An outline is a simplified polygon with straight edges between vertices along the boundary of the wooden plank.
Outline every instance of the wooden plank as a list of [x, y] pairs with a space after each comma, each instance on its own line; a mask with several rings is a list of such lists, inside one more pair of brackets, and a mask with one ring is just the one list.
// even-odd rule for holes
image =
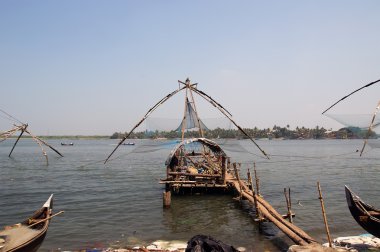
[[194, 174], [183, 172], [168, 172], [169, 175], [174, 175], [185, 176], [202, 177], [208, 178], [206, 177], [214, 178], [218, 178], [222, 176], [218, 174]]
[[[263, 216], [272, 222], [282, 231], [290, 238], [296, 243], [300, 245], [305, 245], [311, 243], [316, 243], [316, 241], [301, 229], [293, 224], [283, 219], [283, 216], [278, 213], [273, 207], [260, 196], [253, 193], [246, 185], [242, 184], [242, 188], [241, 192], [242, 196], [253, 203], [256, 201], [259, 210]], [[234, 178], [230, 174], [227, 181], [234, 186], [237, 191], [240, 191], [241, 184]]]

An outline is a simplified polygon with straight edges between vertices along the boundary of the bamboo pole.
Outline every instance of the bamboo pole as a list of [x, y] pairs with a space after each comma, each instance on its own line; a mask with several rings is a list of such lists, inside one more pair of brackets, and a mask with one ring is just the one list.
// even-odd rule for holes
[[226, 183], [226, 178], [227, 166], [226, 159], [223, 155], [222, 160], [222, 180], [224, 186]]
[[247, 174], [249, 184], [250, 186], [251, 191], [252, 189], [252, 193], [255, 209], [255, 214], [257, 219], [261, 219], [261, 218], [259, 210], [258, 205], [256, 198], [256, 190], [255, 190], [253, 185], [251, 173], [250, 174], [249, 168]]
[[57, 213], [53, 215], [52, 215], [49, 217], [39, 221], [28, 226], [29, 228], [34, 226], [38, 224], [46, 221], [49, 220], [54, 217], [63, 213], [65, 212], [63, 211], [61, 211]]
[[[264, 203], [265, 201], [259, 197], [260, 201], [258, 202], [260, 202], [258, 206], [260, 210], [261, 213], [270, 221], [274, 224], [291, 239], [297, 244], [300, 245], [306, 245], [314, 242], [314, 240], [306, 234], [303, 233], [299, 228], [288, 222], [284, 222], [281, 215], [277, 213], [277, 211], [267, 203]], [[248, 198], [252, 198], [252, 196], [245, 192], [243, 192], [243, 195]]]
[[243, 190], [242, 189], [242, 185], [240, 179], [239, 173], [237, 169], [236, 163], [234, 161], [233, 166], [234, 170], [236, 179], [237, 179], [239, 185], [240, 191], [239, 189], [240, 199], [240, 203], [242, 200], [242, 194]]
[[290, 197], [290, 189], [289, 187], [289, 191], [288, 193], [285, 187], [284, 189], [284, 193], [286, 201], [287, 209], [288, 212], [287, 215], [289, 219], [289, 222], [292, 223], [293, 223], [292, 214], [291, 208]]
[[257, 175], [256, 167], [256, 163], [254, 163], [254, 171], [256, 186], [256, 191], [258, 196], [261, 196], [260, 193], [259, 179]]
[[29, 134], [31, 137], [32, 135], [32, 138], [36, 139], [44, 145], [48, 147], [62, 157], [64, 156], [57, 150], [50, 145], [46, 142], [36, 136], [34, 136], [31, 132], [26, 129], [25, 128], [25, 132]]
[[184, 112], [182, 124], [181, 131], [181, 141], [185, 140], [184, 139], [185, 129], [186, 126], [185, 126], [187, 118], [188, 100], [188, 89], [186, 85], [185, 96], [185, 101]]
[[247, 173], [247, 177], [249, 189], [253, 191], [251, 192], [254, 192], [252, 181], [251, 174], [249, 169], [248, 167]]
[[321, 190], [320, 183], [318, 180], [317, 184], [319, 195], [319, 197], [321, 205], [323, 217], [324, 222], [326, 231], [327, 237], [329, 243], [329, 247], [332, 247], [331, 236], [330, 238], [330, 233], [327, 221], [326, 213], [325, 210], [324, 203]]
[[[243, 197], [250, 201], [250, 202], [254, 202], [254, 197], [256, 198], [258, 205], [259, 210], [262, 216], [266, 218], [273, 223], [282, 231], [298, 244], [303, 245], [314, 243], [319, 243], [315, 239], [310, 236], [305, 232], [294, 224], [284, 220], [284, 217], [281, 215], [266, 201], [263, 198], [256, 195], [252, 196], [250, 192], [243, 190]], [[234, 186], [238, 190], [239, 186], [238, 181], [231, 176], [233, 175], [229, 175], [228, 182]]]
[[209, 96], [203, 92], [196, 88], [192, 87], [191, 88], [191, 89], [203, 98], [210, 103], [215, 107], [225, 116], [237, 127], [239, 131], [241, 131], [244, 135], [250, 139], [252, 143], [256, 146], [267, 159], [269, 159], [269, 157], [266, 153], [252, 138], [249, 134], [235, 122], [231, 117], [232, 115], [218, 103]]
[[176, 90], [174, 91], [163, 98], [152, 107], [151, 107], [141, 120], [133, 127], [127, 135], [122, 138], [118, 144], [114, 149], [109, 155], [106, 159], [104, 163], [104, 165], [118, 148], [132, 133], [137, 127], [141, 125], [142, 122], [146, 120], [146, 119], [152, 112], [169, 99], [177, 93], [182, 90], [186, 88], [187, 87], [183, 87]]
[[374, 81], [365, 85], [362, 87], [358, 89], [357, 89], [349, 94], [345, 96], [336, 102], [324, 111], [321, 113], [323, 114], [329, 110], [341, 101], [345, 99], [355, 93], [374, 84], [380, 82], [380, 78], [379, 80]]
[[192, 101], [194, 108], [193, 108], [195, 112], [197, 121], [198, 123], [199, 130], [200, 136], [201, 137], [203, 138], [204, 137], [204, 133], [202, 128], [201, 125], [200, 120], [196, 107], [194, 97], [192, 93], [191, 88], [190, 80], [188, 79], [187, 78], [186, 82], [189, 87], [189, 91]]
[[28, 124], [27, 124], [23, 125], [23, 126], [21, 130], [21, 132], [13, 146], [8, 156], [10, 157], [13, 151], [19, 140], [25, 131], [25, 130], [28, 126]]

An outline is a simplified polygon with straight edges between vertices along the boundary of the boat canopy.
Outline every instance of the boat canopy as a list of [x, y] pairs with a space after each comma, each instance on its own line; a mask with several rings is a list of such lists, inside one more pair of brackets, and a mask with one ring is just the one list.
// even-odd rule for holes
[[218, 144], [211, 140], [204, 138], [193, 138], [191, 139], [187, 139], [181, 142], [174, 147], [170, 153], [165, 163], [165, 165], [169, 165], [170, 164], [172, 159], [177, 151], [178, 150], [183, 146], [187, 145], [191, 143], [198, 142], [205, 146], [206, 146], [213, 152], [221, 156], [227, 156], [226, 154]]

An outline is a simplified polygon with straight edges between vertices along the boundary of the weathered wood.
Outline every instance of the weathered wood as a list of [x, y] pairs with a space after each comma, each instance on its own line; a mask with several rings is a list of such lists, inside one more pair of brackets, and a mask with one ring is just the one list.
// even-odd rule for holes
[[[273, 207], [260, 196], [250, 192], [247, 186], [243, 185], [243, 189], [241, 192], [242, 196], [254, 204], [255, 197], [257, 202], [259, 210], [263, 217], [274, 223], [275, 225], [297, 244], [302, 245], [310, 243], [316, 243], [315, 239], [314, 239], [307, 234], [301, 229], [293, 224], [283, 219], [283, 216], [276, 211]], [[229, 184], [230, 182], [235, 188], [238, 192], [240, 189], [240, 185], [236, 178], [235, 180], [230, 174], [227, 180]]]
[[163, 207], [166, 208], [170, 207], [171, 203], [171, 192], [170, 190], [168, 191], [164, 191], [163, 194]]
[[[304, 238], [297, 233], [295, 232], [285, 224], [286, 222], [287, 221], [283, 221], [282, 216], [281, 219], [277, 218], [272, 212], [261, 203], [258, 206], [262, 215], [273, 223], [283, 232], [291, 239], [297, 244], [302, 245], [306, 245], [309, 243], [308, 242], [304, 240]], [[243, 191], [242, 193], [244, 197], [246, 197], [248, 200], [253, 201], [252, 196], [248, 194], [249, 193]]]
[[255, 211], [255, 215], [257, 219], [261, 219], [262, 218], [259, 211], [256, 199], [257, 198], [253, 196], [257, 193], [256, 192], [254, 189], [254, 186], [253, 186], [251, 174], [249, 168], [247, 173], [248, 181], [250, 188], [248, 188], [252, 190], [252, 194], [254, 201]]
[[34, 226], [38, 224], [46, 221], [49, 220], [54, 217], [63, 213], [65, 212], [63, 211], [61, 211], [55, 214], [50, 216], [50, 217], [43, 219], [28, 226], [29, 228]]
[[254, 191], [253, 188], [251, 174], [249, 169], [248, 167], [247, 174], [247, 178], [248, 186], [250, 190]]
[[259, 179], [257, 175], [256, 167], [256, 163], [254, 163], [254, 173], [255, 177], [256, 189], [256, 194], [260, 196], [260, 190], [259, 183]]
[[57, 150], [46, 142], [36, 136], [35, 136], [30, 132], [26, 129], [25, 128], [25, 132], [29, 134], [31, 137], [32, 135], [32, 138], [37, 140], [43, 144], [48, 147], [62, 157], [64, 156]]
[[236, 163], [233, 163], [234, 173], [235, 171], [235, 176], [237, 180], [239, 185], [239, 189], [240, 201], [242, 201], [242, 190], [243, 192], [242, 186], [242, 182], [241, 184], [239, 173], [236, 166]]
[[320, 184], [319, 180], [317, 183], [317, 184], [321, 206], [323, 218], [326, 232], [328, 241], [329, 243], [329, 247], [332, 247], [332, 243], [330, 235], [329, 227], [328, 226], [326, 214], [323, 199]]
[[292, 223], [293, 223], [291, 208], [290, 197], [290, 187], [289, 190], [289, 195], [287, 192], [286, 188], [284, 188], [284, 193], [286, 201], [287, 209], [288, 213], [287, 215], [289, 219], [289, 222]]
[[160, 181], [159, 184], [181, 184], [179, 183], [184, 184], [194, 184], [198, 182], [196, 181], [190, 181], [188, 180], [184, 181], [186, 180], [182, 181], [175, 180], [171, 181]]
[[169, 175], [173, 175], [188, 176], [199, 177], [203, 177], [218, 178], [222, 176], [219, 174], [194, 174], [183, 172], [168, 172]]

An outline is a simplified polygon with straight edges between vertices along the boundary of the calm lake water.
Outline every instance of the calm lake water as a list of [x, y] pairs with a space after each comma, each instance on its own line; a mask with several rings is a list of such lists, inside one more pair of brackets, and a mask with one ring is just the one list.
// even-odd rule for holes
[[[8, 140], [0, 144], [0, 226], [17, 223], [27, 217], [44, 203], [51, 193], [54, 193], [54, 212], [65, 210], [64, 214], [54, 218], [40, 251], [75, 250], [86, 248], [147, 244], [155, 240], [176, 240], [187, 241], [195, 234], [206, 234], [238, 247], [246, 247], [248, 251], [284, 251], [292, 242], [270, 224], [264, 224], [262, 233], [251, 217], [251, 210], [247, 204], [243, 204], [244, 210], [228, 195], [177, 196], [172, 198], [172, 208], [162, 209], [162, 198], [163, 186], [158, 183], [160, 178], [165, 178], [165, 160], [174, 143], [170, 141], [158, 143], [154, 141], [137, 140], [135, 146], [120, 146], [113, 159], [104, 166], [102, 162], [115, 146], [117, 140], [67, 140], [75, 146], [60, 146], [61, 140], [49, 140], [49, 143], [58, 148], [65, 157], [58, 157], [54, 152], [48, 151], [49, 165], [47, 166], [38, 146], [31, 139], [21, 140], [10, 159], [8, 154], [15, 140]], [[296, 214], [295, 223], [320, 242], [326, 242], [326, 238], [316, 183], [320, 180], [331, 234], [334, 237], [362, 234], [366, 232], [359, 227], [351, 216], [347, 207], [343, 185], [348, 185], [366, 201], [376, 206], [380, 206], [379, 181], [380, 162], [379, 149], [368, 149], [363, 158], [355, 151], [362, 147], [362, 140], [310, 140], [258, 141], [259, 145], [272, 156], [270, 161], [243, 150], [256, 151], [254, 146], [247, 141], [236, 141], [229, 141], [223, 145], [233, 161], [242, 162], [242, 177], [246, 177], [246, 169], [256, 163], [261, 185], [261, 192], [265, 199], [282, 213], [286, 213], [283, 188], [291, 187], [293, 210]]]

